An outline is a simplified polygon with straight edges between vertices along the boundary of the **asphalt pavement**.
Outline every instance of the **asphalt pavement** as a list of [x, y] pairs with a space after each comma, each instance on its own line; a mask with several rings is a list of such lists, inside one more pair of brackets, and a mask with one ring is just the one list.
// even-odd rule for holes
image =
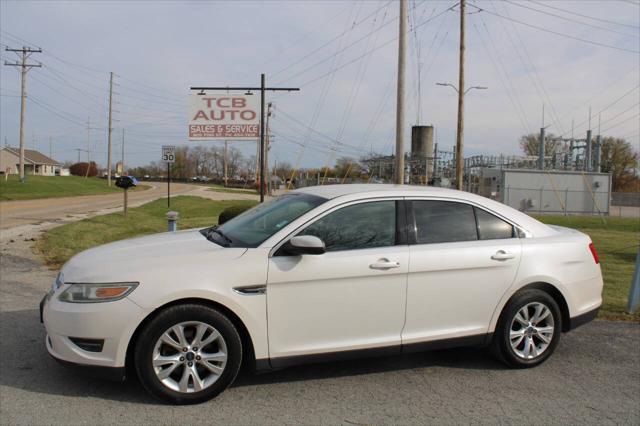
[[200, 405], [177, 407], [164, 405], [149, 397], [135, 379], [120, 384], [96, 380], [60, 365], [50, 358], [44, 346], [44, 331], [38, 317], [38, 302], [57, 273], [43, 266], [30, 248], [38, 234], [26, 233], [0, 243], [0, 351], [0, 423], [5, 424], [178, 424], [182, 425], [211, 424], [469, 424], [640, 424], [640, 325], [597, 321], [564, 335], [557, 351], [545, 364], [529, 370], [510, 370], [493, 360], [485, 349], [462, 349], [298, 367], [257, 375], [242, 373], [234, 385], [216, 399]]

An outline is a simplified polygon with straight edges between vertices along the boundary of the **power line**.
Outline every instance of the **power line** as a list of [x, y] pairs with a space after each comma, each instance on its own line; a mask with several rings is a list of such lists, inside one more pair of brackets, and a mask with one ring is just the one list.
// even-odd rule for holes
[[600, 122], [599, 125], [605, 124], [613, 120], [638, 106], [639, 104], [640, 106], [640, 102], [638, 102], [625, 110], [609, 118], [604, 121]]
[[[627, 96], [632, 93], [640, 87], [640, 85], [637, 85], [637, 86], [630, 90], [626, 92], [615, 100], [596, 113], [592, 114], [586, 119], [579, 123], [576, 127], [580, 127], [588, 122], [592, 119], [596, 117], [601, 113], [605, 111], [616, 104]], [[563, 136], [567, 135], [564, 132], [562, 136]]]
[[608, 28], [595, 25], [587, 23], [571, 18], [566, 17], [542, 10], [534, 8], [522, 3], [515, 2], [511, 0], [503, 0], [515, 6], [523, 8], [537, 12], [543, 14], [579, 24], [593, 28], [622, 35], [629, 37], [638, 37], [638, 34], [632, 34], [619, 31]]
[[[398, 38], [397, 36], [393, 38], [388, 40], [382, 44], [371, 49], [367, 51], [355, 58], [348, 62], [343, 64], [336, 69], [336, 71], [343, 68], [376, 51], [396, 41]], [[443, 15], [447, 12], [453, 9], [457, 4], [457, 3], [443, 11], [429, 19], [418, 24], [418, 26], [424, 25], [434, 20]], [[312, 83], [330, 74], [331, 73], [326, 73], [309, 80], [299, 86], [303, 87]]]
[[382, 6], [378, 8], [362, 19], [360, 21], [354, 22], [352, 26], [337, 36], [331, 39], [327, 42], [295, 61], [278, 71], [272, 74], [272, 78], [291, 68], [329, 45], [344, 36], [348, 32], [352, 31], [356, 27], [365, 22], [372, 16], [382, 9], [389, 5], [393, 1], [389, 1]]
[[[511, 22], [511, 27], [520, 46], [518, 47], [506, 25], [503, 21], [499, 21], [513, 48], [524, 67], [528, 72], [527, 74], [543, 105], [547, 102], [551, 107], [551, 117], [554, 124], [559, 132], [564, 132], [560, 121], [557, 117], [557, 113], [554, 104], [549, 95], [525, 44], [520, 34], [515, 25]], [[490, 34], [488, 27], [482, 15], [478, 15], [484, 27], [488, 34]], [[492, 6], [496, 9], [496, 5], [491, 1]], [[508, 15], [508, 11], [505, 7], [505, 11]], [[522, 54], [524, 51], [524, 57]]]
[[[506, 93], [524, 129], [526, 129], [528, 133], [532, 133], [532, 131], [522, 105], [516, 95], [516, 93], [502, 60], [497, 61], [494, 58], [490, 48], [488, 47], [474, 21], [473, 26], [484, 49], [491, 62]], [[492, 43], [494, 52], [496, 52], [496, 56], [499, 60], [501, 58], [497, 54], [497, 50], [493, 44], [493, 40], [489, 34], [489, 39]], [[504, 74], [509, 84], [508, 86], [500, 71]]]
[[640, 67], [640, 65], [636, 65], [631, 69], [626, 72], [619, 77], [612, 81], [606, 86], [601, 90], [587, 100], [577, 105], [568, 112], [562, 116], [561, 115], [561, 120], [567, 117], [577, 110], [577, 109], [589, 104], [595, 99], [600, 96], [604, 93], [608, 93], [610, 88], [611, 88], [617, 84], [625, 78], [632, 72], [638, 70]]
[[601, 133], [607, 132], [608, 131], [623, 124], [624, 124], [633, 119], [635, 119], [638, 117], [640, 117], [640, 113], [636, 113], [636, 114], [622, 121], [610, 126], [602, 131]]
[[510, 18], [495, 12], [475, 6], [472, 6], [479, 10], [503, 19], [513, 22], [541, 31], [557, 35], [563, 37], [586, 43], [602, 47], [638, 54], [640, 53], [640, 51], [625, 48], [607, 44], [596, 41], [585, 39], [564, 33], [537, 26], [529, 23], [525, 22], [512, 18]]
[[609, 20], [602, 18], [598, 18], [565, 9], [545, 3], [533, 0], [529, 0], [530, 2], [538, 4], [542, 6], [560, 11], [574, 15], [601, 22], [617, 25], [623, 26], [636, 29], [640, 29], [640, 26], [628, 24], [620, 22]]

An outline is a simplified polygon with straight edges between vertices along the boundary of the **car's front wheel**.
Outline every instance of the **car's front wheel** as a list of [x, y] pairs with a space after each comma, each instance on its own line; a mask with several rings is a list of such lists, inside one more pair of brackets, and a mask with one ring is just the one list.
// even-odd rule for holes
[[206, 401], [216, 396], [231, 384], [239, 371], [242, 359], [242, 349], [241, 340], [237, 330], [233, 324], [224, 314], [210, 307], [192, 304], [187, 304], [170, 307], [162, 311], [148, 323], [142, 332], [135, 348], [135, 364], [138, 375], [144, 387], [154, 396], [167, 402], [178, 404], [192, 404]]
[[562, 327], [560, 310], [554, 299], [546, 292], [535, 289], [520, 291], [509, 301], [503, 310], [496, 328], [492, 344], [492, 350], [499, 359], [512, 367], [521, 368], [533, 367], [543, 362], [553, 353], [559, 342]]

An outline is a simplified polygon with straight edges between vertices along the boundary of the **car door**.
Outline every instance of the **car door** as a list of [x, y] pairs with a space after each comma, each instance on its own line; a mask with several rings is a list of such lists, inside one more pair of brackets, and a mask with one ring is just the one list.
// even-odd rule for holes
[[403, 345], [428, 341], [469, 336], [483, 337], [487, 333], [490, 320], [501, 298], [515, 279], [521, 256], [521, 244], [515, 227], [494, 214], [476, 206], [462, 202], [420, 199], [408, 201], [409, 222], [413, 222], [415, 233], [410, 233], [410, 265], [408, 282], [406, 323], [402, 335]]
[[276, 252], [269, 259], [267, 297], [269, 348], [272, 365], [277, 366], [291, 361], [291, 357], [315, 354], [325, 354], [371, 348], [388, 348], [390, 352], [399, 351], [400, 337], [404, 320], [409, 251], [404, 235], [404, 217], [403, 204], [393, 199], [377, 199], [357, 202], [336, 207], [312, 221], [293, 235], [314, 235], [325, 241], [326, 253], [319, 255], [287, 256]]

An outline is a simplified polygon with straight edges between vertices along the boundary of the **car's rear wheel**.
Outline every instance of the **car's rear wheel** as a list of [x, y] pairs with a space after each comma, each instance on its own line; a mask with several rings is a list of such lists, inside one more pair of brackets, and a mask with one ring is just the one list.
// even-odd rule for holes
[[239, 371], [242, 359], [242, 348], [240, 336], [232, 322], [220, 312], [210, 307], [192, 304], [185, 304], [167, 308], [150, 321], [142, 332], [135, 348], [135, 364], [138, 375], [144, 387], [154, 396], [167, 402], [178, 404], [192, 404], [206, 401], [216, 396], [231, 384]]
[[536, 366], [543, 362], [553, 353], [559, 342], [562, 327], [560, 310], [554, 299], [546, 292], [535, 289], [520, 291], [509, 301], [503, 310], [496, 328], [492, 344], [492, 351], [500, 360], [513, 367], [524, 368]]

